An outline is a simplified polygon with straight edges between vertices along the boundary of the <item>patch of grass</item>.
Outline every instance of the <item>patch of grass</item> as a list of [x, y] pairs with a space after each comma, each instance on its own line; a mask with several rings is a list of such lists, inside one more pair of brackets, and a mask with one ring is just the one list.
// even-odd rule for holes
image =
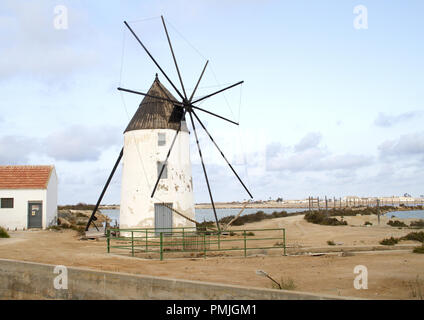
[[47, 230], [53, 230], [58, 231], [62, 229], [60, 226], [54, 225], [49, 227], [48, 226]]
[[196, 226], [197, 231], [203, 232], [206, 231], [207, 228], [212, 228], [216, 227], [216, 224], [212, 221], [205, 221], [205, 219], [202, 223], [198, 223]]
[[411, 297], [420, 300], [424, 300], [424, 282], [420, 279], [418, 274], [416, 278], [414, 281], [409, 282], [408, 287], [409, 285], [410, 291], [410, 293]]
[[328, 240], [327, 243], [328, 245], [332, 246], [336, 245], [334, 241], [330, 240]]
[[334, 226], [343, 225], [347, 225], [347, 221], [341, 221], [335, 218], [331, 218], [326, 215], [325, 212], [317, 211], [312, 211], [306, 214], [305, 213], [304, 219], [311, 223], [323, 225], [329, 225]]
[[424, 243], [424, 232], [422, 231], [418, 232], [411, 232], [409, 233], [405, 236], [400, 239], [402, 240], [407, 240], [418, 241]]
[[385, 245], [394, 245], [398, 243], [399, 241], [399, 239], [392, 237], [391, 238], [387, 238], [380, 241], [380, 244]]
[[368, 225], [372, 226], [373, 224], [371, 222], [367, 221], [363, 224], [366, 226]]
[[246, 236], [253, 236], [256, 234], [253, 232], [248, 232], [247, 231]]
[[423, 246], [417, 247], [413, 249], [413, 253], [415, 253], [424, 254], [424, 244]]
[[2, 227], [0, 227], [0, 238], [10, 238], [10, 237], [7, 231]]
[[278, 286], [276, 283], [272, 283], [272, 287], [273, 289], [288, 290], [293, 290], [297, 287], [296, 286], [293, 279], [289, 278], [286, 279], [282, 278], [281, 279]]
[[415, 227], [424, 228], [424, 221], [423, 219], [419, 219], [421, 220], [414, 221], [413, 220], [410, 224], [411, 227]]
[[88, 217], [84, 214], [80, 212], [79, 211], [76, 215], [77, 218], [84, 218], [88, 219]]
[[387, 225], [389, 225], [393, 227], [408, 227], [404, 222], [397, 220], [389, 220], [387, 223]]
[[68, 205], [58, 206], [58, 210], [68, 209], [77, 210], [94, 210], [95, 206], [94, 204], [79, 203], [75, 205]]

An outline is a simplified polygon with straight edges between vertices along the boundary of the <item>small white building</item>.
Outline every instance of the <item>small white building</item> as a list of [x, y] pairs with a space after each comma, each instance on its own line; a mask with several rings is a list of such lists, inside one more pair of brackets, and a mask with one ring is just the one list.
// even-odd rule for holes
[[44, 229], [52, 225], [57, 225], [57, 176], [54, 166], [39, 166], [23, 165], [21, 166], [0, 166], [0, 226], [10, 230], [23, 230], [31, 228], [40, 228]]
[[[146, 96], [143, 100], [124, 133], [124, 144], [121, 199], [120, 212], [120, 228], [155, 228], [192, 227], [196, 225], [182, 216], [194, 220], [194, 200], [189, 145], [189, 132], [185, 120], [182, 116], [182, 110], [178, 110], [171, 102], [160, 100]], [[176, 100], [172, 95], [159, 81], [157, 76], [148, 92], [149, 95]], [[180, 125], [181, 127], [153, 198], [151, 196], [154, 186], [173, 140]]]

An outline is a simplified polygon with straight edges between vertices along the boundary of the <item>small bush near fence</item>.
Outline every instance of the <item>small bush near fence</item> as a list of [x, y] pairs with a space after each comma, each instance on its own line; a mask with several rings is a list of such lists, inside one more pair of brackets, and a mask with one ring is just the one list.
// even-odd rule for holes
[[405, 236], [400, 239], [402, 240], [407, 240], [418, 241], [424, 243], [424, 232], [422, 231], [418, 232], [411, 232], [409, 233]]
[[419, 247], [414, 248], [413, 253], [417, 253], [424, 254], [424, 245]]
[[392, 226], [393, 227], [408, 227], [404, 222], [396, 220], [389, 220], [387, 224], [388, 225]]
[[414, 221], [413, 220], [410, 224], [411, 227], [415, 227], [424, 228], [424, 221], [423, 219], [419, 219], [421, 220]]
[[311, 223], [323, 225], [329, 225], [334, 226], [343, 225], [347, 225], [347, 222], [342, 220], [341, 221], [335, 218], [331, 218], [326, 215], [325, 212], [316, 211], [312, 211], [312, 212], [305, 214], [304, 219]]
[[392, 237], [391, 238], [387, 238], [380, 241], [380, 244], [383, 245], [394, 245], [398, 243], [399, 241], [399, 239]]
[[6, 230], [2, 227], [0, 227], [0, 238], [10, 238], [10, 237]]
[[[258, 212], [241, 216], [231, 224], [234, 226], [239, 226], [243, 225], [247, 223], [256, 222], [267, 219], [271, 219], [275, 218], [286, 217], [288, 216], [288, 212], [284, 211], [279, 212], [275, 211], [271, 214], [267, 214], [262, 211], [258, 211]], [[222, 224], [227, 224], [236, 216], [232, 215], [231, 216], [227, 216], [220, 219], [219, 222]]]

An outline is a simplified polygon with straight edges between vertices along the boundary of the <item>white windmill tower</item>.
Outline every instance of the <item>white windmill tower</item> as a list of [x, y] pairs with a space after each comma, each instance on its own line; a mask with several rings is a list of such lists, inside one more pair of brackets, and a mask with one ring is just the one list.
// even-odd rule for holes
[[124, 23], [178, 95], [180, 102], [159, 82], [157, 75], [151, 87], [147, 93], [121, 88], [119, 90], [145, 96], [124, 133], [124, 145], [98, 200], [86, 227], [86, 232], [92, 223], [96, 220], [95, 214], [107, 188], [121, 159], [124, 158], [121, 194], [120, 225], [123, 228], [146, 227], [163, 228], [190, 226], [196, 224], [194, 217], [193, 189], [189, 151], [189, 133], [185, 119], [188, 114], [196, 142], [218, 230], [220, 233], [220, 228], [208, 177], [197, 135], [194, 119], [202, 127], [248, 194], [252, 198], [251, 194], [208, 131], [196, 112], [200, 111], [237, 125], [238, 123], [199, 107], [194, 104], [243, 83], [241, 81], [200, 98], [194, 98], [195, 93], [206, 69], [207, 61], [190, 97], [187, 96], [178, 66], [163, 17], [161, 17], [183, 93], [180, 92], [128, 24]]
[[[152, 96], [175, 100], [171, 93], [162, 85], [156, 75], [154, 82], [133, 117], [126, 129], [124, 135], [124, 146], [120, 214], [120, 228], [146, 227], [165, 228], [194, 226], [193, 222], [176, 213], [180, 213], [189, 218], [194, 220], [194, 211], [193, 188], [189, 147], [189, 134], [185, 120], [182, 116], [182, 108], [176, 109], [171, 102], [150, 97]], [[174, 148], [162, 170], [169, 148], [174, 142]], [[151, 198], [151, 192], [161, 172], [162, 171], [154, 196]], [[179, 135], [175, 135], [179, 129]]]

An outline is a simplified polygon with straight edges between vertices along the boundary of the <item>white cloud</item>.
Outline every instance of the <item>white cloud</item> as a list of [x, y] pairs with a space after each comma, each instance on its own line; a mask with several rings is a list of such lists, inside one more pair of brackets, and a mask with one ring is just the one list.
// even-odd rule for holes
[[7, 165], [11, 165], [24, 164], [28, 163], [30, 155], [36, 151], [39, 147], [39, 142], [35, 139], [27, 137], [21, 136], [13, 136], [9, 135], [7, 136], [0, 137], [0, 164]]
[[289, 171], [293, 172], [318, 171], [353, 170], [367, 166], [373, 162], [373, 158], [369, 156], [346, 154], [337, 155], [332, 153], [325, 147], [319, 147], [322, 137], [320, 133], [308, 133], [293, 147], [289, 147], [283, 148], [279, 143], [271, 143], [267, 149], [267, 170], [274, 171]]
[[311, 132], [304, 136], [299, 143], [294, 146], [294, 150], [297, 152], [303, 151], [308, 149], [317, 147], [321, 141], [322, 137], [321, 133], [317, 132]]
[[121, 131], [118, 127], [105, 126], [95, 127], [92, 128], [79, 125], [74, 125], [49, 135], [44, 141], [46, 152], [48, 155], [57, 160], [76, 161], [91, 161], [98, 160], [100, 155], [104, 149], [117, 145], [122, 142]]
[[383, 113], [380, 112], [374, 122], [375, 125], [382, 127], [391, 127], [402, 122], [406, 122], [422, 115], [423, 111], [412, 111], [404, 113], [397, 115], [390, 115]]
[[424, 156], [424, 132], [417, 132], [419, 133], [406, 134], [402, 135], [396, 140], [389, 140], [382, 143], [378, 148], [382, 157], [394, 157], [404, 157], [409, 156], [420, 155]]
[[53, 25], [54, 14], [53, 9], [56, 4], [52, 2], [8, 1], [2, 1], [0, 8], [5, 14], [0, 20], [0, 34], [3, 40], [0, 46], [2, 57], [0, 61], [0, 78], [4, 80], [16, 76], [32, 76], [45, 81], [63, 79], [77, 71], [86, 70], [96, 65], [100, 57], [96, 52], [87, 45], [85, 37], [87, 24], [76, 9], [69, 8], [68, 14], [72, 16], [73, 25], [67, 30], [56, 30]]

